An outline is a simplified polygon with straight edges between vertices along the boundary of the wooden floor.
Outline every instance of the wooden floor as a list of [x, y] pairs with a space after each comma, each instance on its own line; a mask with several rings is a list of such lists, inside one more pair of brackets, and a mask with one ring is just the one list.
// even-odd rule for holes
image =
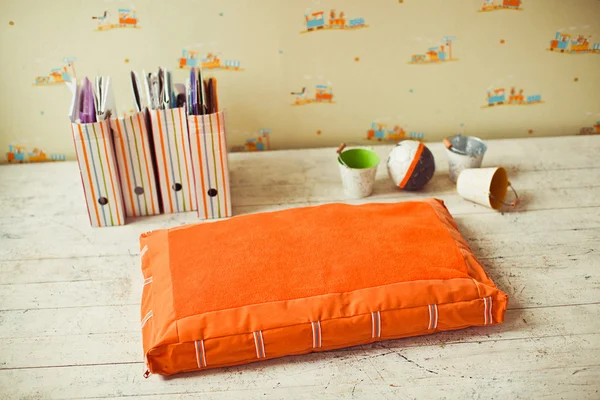
[[[139, 306], [142, 282], [138, 258], [138, 235], [144, 231], [196, 221], [193, 212], [141, 219], [119, 228], [89, 228], [77, 166], [72, 162], [37, 165], [0, 166], [0, 398], [55, 399], [94, 398], [175, 399], [239, 399], [434, 398], [528, 399], [539, 398], [600, 399], [600, 136], [489, 141], [484, 166], [504, 165], [524, 201], [519, 211], [499, 213], [460, 199], [448, 178], [446, 157], [440, 144], [429, 144], [437, 160], [438, 172], [423, 192], [406, 194], [395, 189], [381, 164], [375, 194], [367, 201], [391, 202], [433, 196], [443, 199], [473, 249], [499, 287], [510, 295], [505, 324], [385, 342], [321, 354], [292, 357], [166, 379], [159, 376], [143, 379], [144, 365], [141, 347]], [[231, 154], [232, 195], [235, 215], [344, 200], [333, 149]], [[384, 161], [390, 145], [376, 148]]]

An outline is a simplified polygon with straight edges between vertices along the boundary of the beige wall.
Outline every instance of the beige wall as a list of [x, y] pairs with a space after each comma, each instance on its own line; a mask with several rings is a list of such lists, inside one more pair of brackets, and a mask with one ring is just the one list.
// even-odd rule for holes
[[[229, 146], [243, 146], [246, 139], [258, 136], [259, 129], [270, 129], [270, 147], [277, 149], [336, 145], [343, 141], [364, 143], [372, 122], [386, 123], [390, 131], [396, 124], [407, 132], [423, 132], [425, 141], [436, 141], [459, 130], [486, 138], [519, 137], [574, 134], [600, 120], [600, 53], [558, 54], [547, 50], [557, 30], [589, 36], [590, 47], [600, 42], [600, 0], [527, 0], [519, 10], [480, 11], [483, 0], [379, 0], [369, 1], [343, 0], [223, 0], [119, 1], [79, 0], [29, 1], [8, 0], [0, 2], [0, 51], [3, 69], [0, 78], [0, 151], [7, 152], [9, 144], [25, 146], [27, 152], [37, 147], [49, 153], [74, 155], [67, 115], [70, 97], [65, 85], [33, 86], [36, 77], [48, 75], [52, 68], [63, 66], [63, 57], [75, 57], [76, 76], [111, 75], [115, 82], [115, 93], [121, 113], [132, 107], [128, 79], [129, 70], [155, 70], [158, 65], [173, 69], [176, 80], [183, 81], [188, 72], [177, 68], [182, 49], [216, 53], [224, 60], [239, 60], [242, 71], [213, 70], [209, 73], [219, 78], [220, 103], [228, 112]], [[303, 33], [305, 9], [344, 12], [348, 19], [364, 18], [367, 28], [341, 31], [327, 30]], [[522, 87], [525, 96], [541, 94], [542, 104], [485, 107], [487, 89]], [[135, 7], [140, 28], [96, 31], [98, 23], [90, 17], [110, 11], [114, 23], [118, 18], [117, 9]], [[409, 64], [412, 54], [424, 54], [429, 47], [440, 45], [443, 36], [455, 36], [452, 47], [454, 61], [420, 65]], [[328, 83], [332, 86], [334, 104], [314, 103], [293, 107], [295, 97], [289, 93], [306, 86], [313, 98], [315, 85]]]

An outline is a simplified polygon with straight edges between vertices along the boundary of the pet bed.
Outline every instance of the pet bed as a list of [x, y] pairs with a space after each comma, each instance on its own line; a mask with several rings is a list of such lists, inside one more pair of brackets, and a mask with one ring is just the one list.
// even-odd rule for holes
[[235, 365], [290, 355], [323, 351], [384, 340], [501, 323], [507, 306], [507, 296], [495, 286], [459, 232], [453, 219], [440, 199], [399, 203], [355, 205], [333, 204], [234, 217], [224, 221], [198, 224], [148, 232], [140, 237], [142, 270], [144, 278], [141, 312], [141, 326], [144, 351], [148, 372], [167, 375], [181, 372]]

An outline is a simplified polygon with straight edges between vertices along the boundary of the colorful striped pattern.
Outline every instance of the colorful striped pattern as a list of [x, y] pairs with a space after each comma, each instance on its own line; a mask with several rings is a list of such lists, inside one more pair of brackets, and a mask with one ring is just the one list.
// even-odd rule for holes
[[487, 297], [483, 299], [484, 301], [484, 325], [490, 325], [493, 323], [492, 304], [492, 297]]
[[206, 356], [204, 344], [204, 340], [197, 340], [199, 341], [195, 341], [196, 357], [197, 364], [198, 368], [206, 367], [207, 365], [206, 360]]
[[312, 322], [313, 348], [318, 348], [322, 347], [322, 338], [320, 321], [319, 321]]
[[429, 310], [429, 323], [428, 328], [429, 330], [434, 329], [436, 329], [438, 324], [438, 309], [437, 305], [433, 304], [435, 305], [430, 305], [428, 306]]
[[255, 344], [257, 358], [265, 358], [266, 356], [265, 348], [264, 343], [262, 331], [256, 331], [254, 332], [253, 332]]
[[127, 217], [155, 215], [160, 213], [156, 178], [152, 161], [152, 156], [144, 111], [127, 117], [111, 120], [111, 126], [115, 147], [116, 159], [118, 165], [124, 204]]
[[381, 318], [380, 313], [378, 310], [377, 312], [373, 312], [371, 313], [372, 317], [372, 338], [376, 339], [381, 337]]
[[226, 138], [223, 112], [219, 112], [208, 115], [195, 116], [189, 114], [188, 119], [190, 130], [190, 138], [192, 159], [194, 170], [195, 193], [198, 202], [197, 207], [199, 219], [208, 219], [230, 217], [232, 213]]
[[77, 160], [79, 165], [90, 224], [95, 227], [100, 227], [121, 225], [125, 224], [125, 218], [117, 168], [110, 133], [110, 126], [108, 120], [96, 123], [82, 124], [71, 123], [71, 126]]
[[141, 322], [141, 328], [143, 328], [148, 321], [149, 319], [153, 317], [153, 313], [151, 309], [144, 317]]
[[151, 110], [150, 114], [152, 125], [152, 133], [154, 141], [154, 148], [156, 157], [160, 192], [164, 213], [193, 211], [197, 209], [196, 195], [193, 189], [193, 174], [190, 153], [190, 145], [187, 127], [186, 111], [183, 107], [163, 110]]

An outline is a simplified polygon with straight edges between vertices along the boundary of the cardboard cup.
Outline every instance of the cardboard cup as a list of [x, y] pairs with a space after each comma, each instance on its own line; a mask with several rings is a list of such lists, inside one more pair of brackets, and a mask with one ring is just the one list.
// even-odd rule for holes
[[468, 200], [476, 203], [496, 210], [500, 208], [506, 199], [507, 190], [509, 186], [508, 176], [504, 168], [500, 167], [494, 168], [486, 168], [466, 169], [462, 171], [458, 177], [457, 184], [457, 189], [460, 196]]
[[353, 148], [340, 153], [338, 157], [338, 163], [342, 180], [345, 195], [349, 198], [356, 199], [367, 197], [372, 193], [375, 180], [376, 172], [380, 160], [375, 152], [367, 149], [359, 148]]

